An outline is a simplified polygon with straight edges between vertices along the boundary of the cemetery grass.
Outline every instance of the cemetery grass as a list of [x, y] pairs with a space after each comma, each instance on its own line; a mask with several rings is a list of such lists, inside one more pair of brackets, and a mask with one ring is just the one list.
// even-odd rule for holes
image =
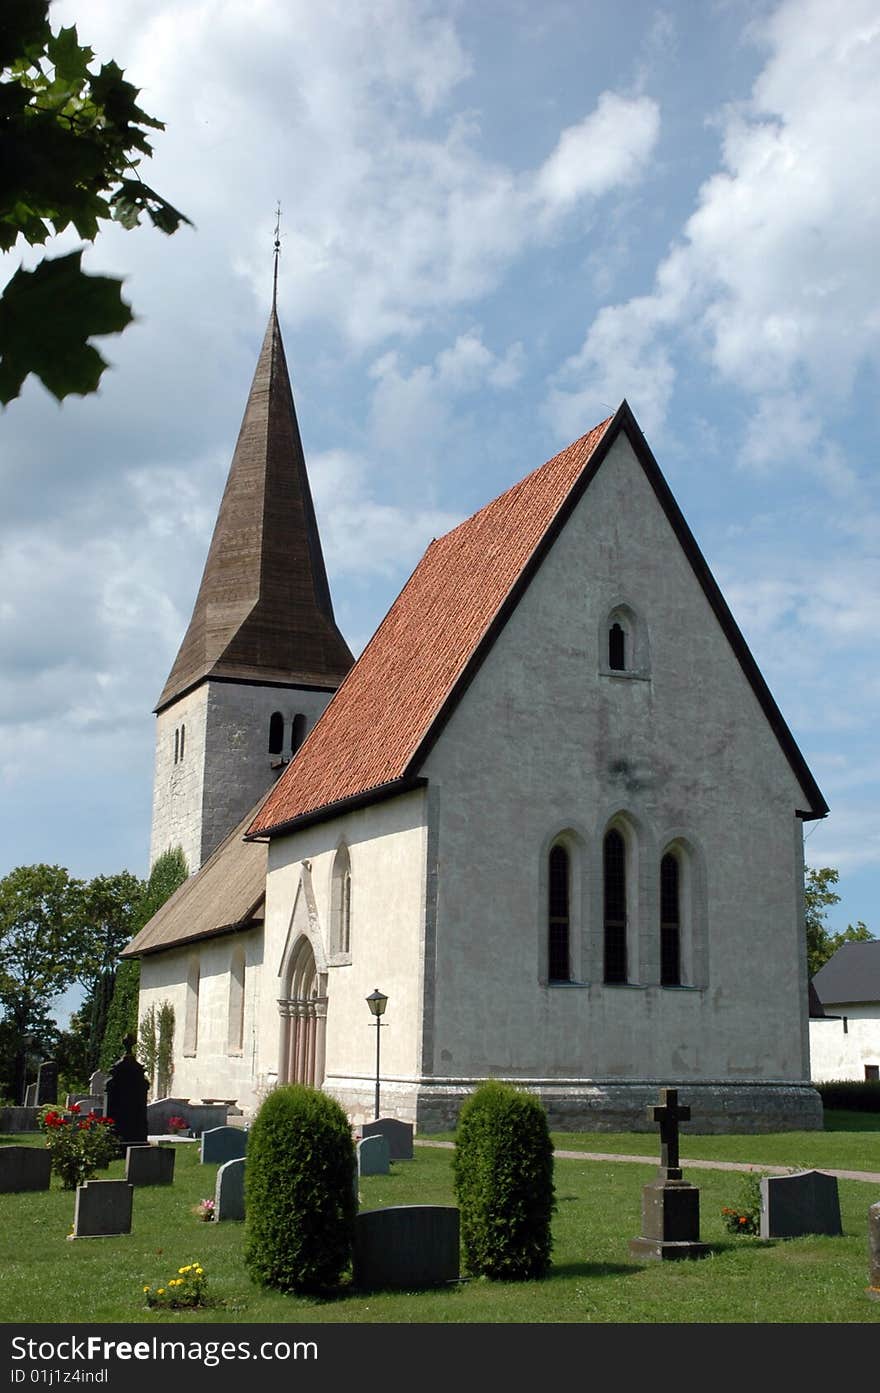
[[[243, 1265], [244, 1224], [201, 1222], [191, 1209], [213, 1191], [217, 1166], [200, 1166], [197, 1145], [180, 1143], [173, 1186], [141, 1187], [135, 1193], [131, 1235], [67, 1242], [75, 1198], [53, 1179], [50, 1192], [0, 1194], [0, 1321], [63, 1324], [130, 1322], [178, 1327], [190, 1324], [436, 1323], [880, 1323], [880, 1304], [867, 1299], [867, 1209], [878, 1197], [876, 1186], [857, 1181], [839, 1181], [844, 1236], [768, 1241], [730, 1236], [722, 1226], [721, 1207], [736, 1202], [741, 1178], [736, 1172], [693, 1171], [687, 1177], [700, 1187], [701, 1238], [713, 1248], [706, 1260], [653, 1264], [630, 1257], [627, 1243], [641, 1231], [641, 1186], [656, 1174], [656, 1165], [556, 1159], [553, 1265], [547, 1279], [511, 1284], [472, 1278], [448, 1288], [418, 1292], [357, 1292], [346, 1286], [333, 1299], [317, 1300], [265, 1290], [251, 1282]], [[450, 1149], [417, 1147], [414, 1161], [392, 1163], [391, 1175], [360, 1178], [362, 1208], [408, 1203], [454, 1203]], [[184, 1264], [198, 1260], [207, 1272], [210, 1306], [186, 1312], [146, 1308], [143, 1287], [163, 1285]], [[734, 1157], [754, 1159], [758, 1137], [730, 1138]], [[656, 1147], [656, 1137], [629, 1135], [625, 1150], [631, 1154]], [[843, 1132], [833, 1162], [849, 1169], [848, 1133]], [[814, 1162], [794, 1140], [782, 1163]], [[114, 1162], [100, 1178], [123, 1178], [123, 1162]]]

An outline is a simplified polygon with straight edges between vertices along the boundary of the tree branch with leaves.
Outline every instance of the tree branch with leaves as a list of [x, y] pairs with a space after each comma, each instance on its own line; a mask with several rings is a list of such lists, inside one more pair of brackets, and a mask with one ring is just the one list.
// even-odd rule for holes
[[[20, 240], [34, 247], [72, 226], [83, 241], [95, 241], [102, 221], [111, 220], [130, 230], [145, 216], [166, 235], [190, 220], [142, 180], [138, 166], [153, 153], [148, 133], [165, 127], [137, 105], [138, 89], [125, 79], [123, 70], [112, 60], [93, 71], [94, 51], [80, 43], [75, 25], [53, 33], [48, 16], [49, 0], [3, 0], [0, 44], [0, 251], [10, 251]], [[0, 296], [0, 401], [5, 405], [18, 396], [26, 378], [34, 373], [57, 399], [95, 392], [107, 363], [90, 339], [122, 331], [133, 319], [131, 308], [121, 298], [121, 279], [87, 274], [81, 269], [82, 249], [43, 262], [32, 271], [16, 270]]]

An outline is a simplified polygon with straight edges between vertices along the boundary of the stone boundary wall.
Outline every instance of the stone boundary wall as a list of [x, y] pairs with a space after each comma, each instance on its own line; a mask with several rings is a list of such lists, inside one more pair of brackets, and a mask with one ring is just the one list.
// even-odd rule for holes
[[0, 1133], [10, 1133], [39, 1132], [37, 1119], [40, 1109], [36, 1107], [14, 1106], [0, 1109]]

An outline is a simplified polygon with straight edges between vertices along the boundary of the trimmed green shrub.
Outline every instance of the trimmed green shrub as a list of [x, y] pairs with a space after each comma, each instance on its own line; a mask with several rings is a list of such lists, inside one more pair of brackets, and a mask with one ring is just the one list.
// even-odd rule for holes
[[829, 1109], [841, 1109], [871, 1112], [880, 1112], [880, 1082], [873, 1080], [833, 1080], [815, 1084], [825, 1107]]
[[523, 1280], [544, 1276], [549, 1269], [552, 1243], [551, 1221], [556, 1205], [553, 1178], [553, 1149], [544, 1108], [534, 1095], [510, 1085], [488, 1080], [467, 1099], [459, 1115], [453, 1164], [454, 1189], [460, 1210], [462, 1242], [465, 1265], [472, 1274], [507, 1280]]
[[341, 1106], [330, 1096], [303, 1085], [280, 1085], [262, 1103], [249, 1130], [245, 1176], [246, 1241], [244, 1262], [254, 1282], [288, 1292], [321, 1294], [335, 1287], [350, 1264], [357, 1204], [354, 1186], [356, 1155], [350, 1124]]

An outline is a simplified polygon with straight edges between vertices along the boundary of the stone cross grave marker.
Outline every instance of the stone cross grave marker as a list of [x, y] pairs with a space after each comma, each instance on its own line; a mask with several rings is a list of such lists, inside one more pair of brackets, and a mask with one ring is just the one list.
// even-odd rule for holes
[[107, 1082], [106, 1097], [107, 1115], [112, 1119], [115, 1134], [122, 1147], [147, 1145], [147, 1097], [149, 1086], [145, 1070], [133, 1054], [135, 1036], [129, 1032], [124, 1038], [125, 1053], [112, 1065]]
[[674, 1088], [661, 1088], [659, 1105], [648, 1105], [647, 1119], [660, 1124], [661, 1148], [661, 1163], [657, 1179], [642, 1188], [642, 1234], [628, 1243], [632, 1255], [648, 1259], [669, 1260], [706, 1257], [710, 1251], [709, 1245], [699, 1242], [699, 1189], [683, 1179], [679, 1161], [679, 1123], [690, 1120], [690, 1108], [678, 1104], [678, 1091]]
[[51, 1165], [51, 1154], [47, 1151], [32, 1146], [12, 1145], [0, 1146], [0, 1193], [45, 1190], [50, 1189]]
[[95, 1236], [115, 1236], [131, 1233], [133, 1187], [124, 1180], [90, 1180], [77, 1187], [75, 1204], [74, 1231], [68, 1237], [72, 1239]]
[[760, 1237], [765, 1238], [787, 1238], [810, 1234], [822, 1234], [837, 1236], [842, 1234], [837, 1178], [819, 1171], [811, 1170], [788, 1175], [764, 1177], [760, 1180], [761, 1202]]

